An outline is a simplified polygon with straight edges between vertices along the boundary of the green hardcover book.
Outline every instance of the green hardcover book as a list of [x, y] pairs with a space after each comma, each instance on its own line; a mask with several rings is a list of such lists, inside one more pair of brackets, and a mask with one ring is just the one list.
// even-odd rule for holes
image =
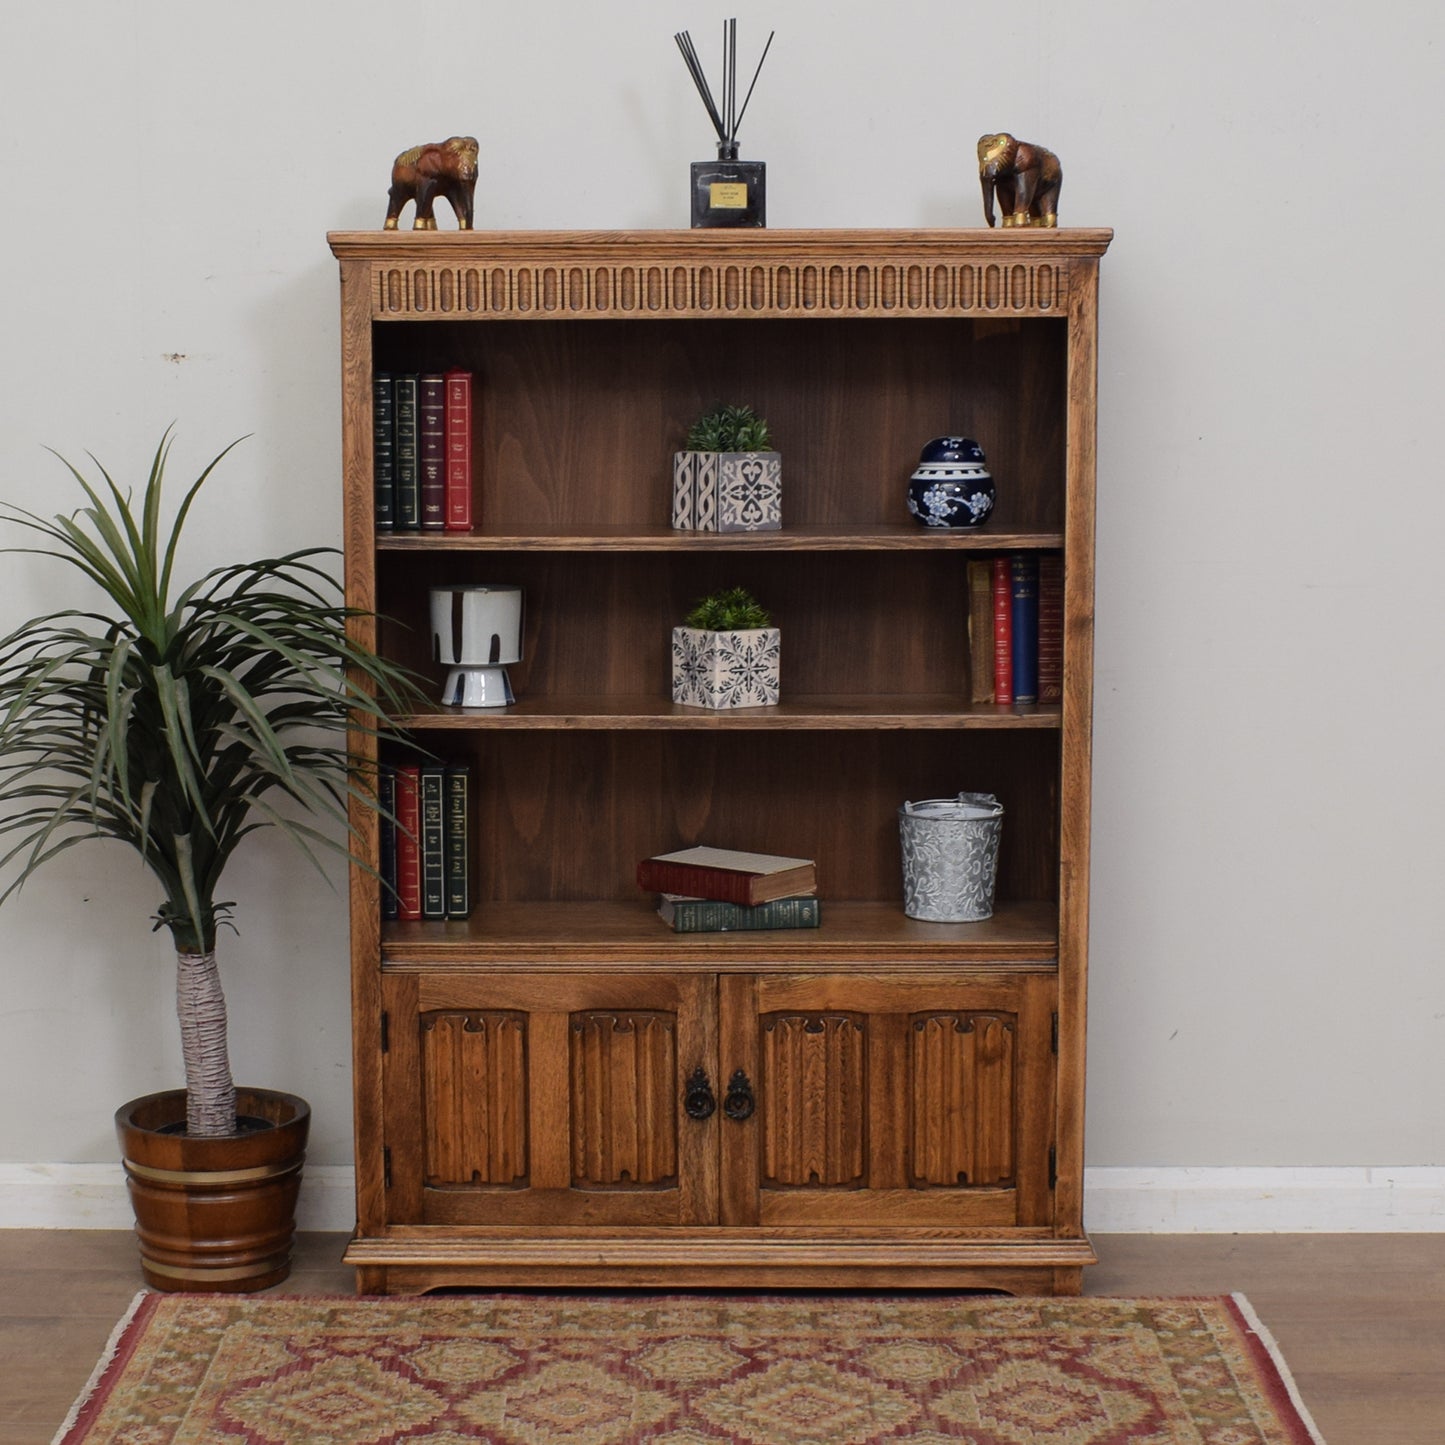
[[418, 375], [411, 373], [396, 375], [395, 380], [395, 428], [394, 451], [395, 495], [395, 529], [419, 530], [421, 520], [419, 408]]
[[753, 931], [758, 930], [816, 928], [820, 926], [820, 900], [814, 895], [786, 897], [751, 906], [672, 894], [662, 894], [657, 913], [677, 932]]
[[446, 917], [454, 919], [465, 919], [471, 911], [469, 841], [469, 797], [470, 769], [463, 764], [447, 768], [445, 775], [445, 821], [444, 836], [445, 902]]
[[424, 765], [420, 771], [420, 822], [421, 844], [422, 919], [437, 920], [446, 918], [446, 897], [444, 851], [444, 769], [436, 765]]

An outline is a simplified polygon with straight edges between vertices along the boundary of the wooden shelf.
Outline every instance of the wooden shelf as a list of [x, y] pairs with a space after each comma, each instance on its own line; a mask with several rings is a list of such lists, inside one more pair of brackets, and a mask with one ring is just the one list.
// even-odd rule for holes
[[377, 533], [376, 548], [383, 552], [605, 551], [634, 552], [797, 551], [1000, 551], [1061, 549], [1064, 541], [1062, 531], [1045, 529], [1000, 531], [927, 528], [913, 524], [815, 525], [761, 532], [733, 533], [678, 531], [667, 525], [582, 524], [511, 531]]
[[1056, 704], [1006, 706], [973, 703], [951, 696], [821, 695], [793, 698], [773, 706], [717, 710], [674, 704], [670, 700], [646, 696], [590, 696], [525, 698], [506, 708], [482, 709], [445, 708], [398, 717], [397, 725], [407, 730], [481, 730], [640, 729], [664, 731], [813, 730], [1060, 729], [1062, 708]]
[[1002, 965], [1053, 966], [1057, 955], [1057, 907], [1049, 902], [998, 903], [992, 919], [970, 924], [927, 923], [907, 918], [898, 902], [822, 902], [822, 926], [817, 929], [714, 933], [674, 933], [657, 915], [650, 900], [622, 902], [540, 902], [479, 905], [465, 921], [384, 924], [382, 939], [382, 961], [387, 969], [497, 966], [574, 968], [580, 963], [604, 963], [614, 969], [696, 968], [706, 972], [754, 969], [776, 962], [836, 970], [850, 966], [945, 964], [954, 969], [974, 963], [992, 970]]

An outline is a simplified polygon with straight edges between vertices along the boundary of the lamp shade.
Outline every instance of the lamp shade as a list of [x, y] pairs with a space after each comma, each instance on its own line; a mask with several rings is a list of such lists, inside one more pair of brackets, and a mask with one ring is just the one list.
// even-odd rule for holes
[[516, 663], [521, 660], [522, 590], [519, 586], [485, 584], [435, 588], [430, 593], [433, 660], [450, 667], [485, 667]]

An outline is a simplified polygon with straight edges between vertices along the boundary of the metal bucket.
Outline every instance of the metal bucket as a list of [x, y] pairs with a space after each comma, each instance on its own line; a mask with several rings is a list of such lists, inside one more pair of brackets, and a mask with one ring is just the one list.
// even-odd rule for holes
[[905, 913], [916, 920], [944, 922], [974, 922], [990, 918], [993, 910], [1003, 809], [994, 795], [964, 792], [954, 798], [907, 802], [899, 810], [903, 871]]

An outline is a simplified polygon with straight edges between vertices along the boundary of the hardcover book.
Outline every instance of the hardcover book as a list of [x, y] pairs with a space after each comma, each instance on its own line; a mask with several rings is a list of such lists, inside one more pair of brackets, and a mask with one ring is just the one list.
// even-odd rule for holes
[[446, 525], [447, 442], [446, 433], [446, 379], [441, 373], [426, 373], [418, 378], [418, 409], [420, 525], [423, 530], [443, 530]]
[[383, 921], [394, 920], [398, 917], [396, 830], [395, 816], [396, 804], [396, 778], [393, 766], [384, 764], [379, 767], [377, 784], [379, 833], [380, 915]]
[[420, 768], [420, 814], [422, 917], [428, 920], [440, 920], [446, 918], [446, 899], [444, 849], [444, 769], [438, 765], [425, 765]]
[[395, 377], [395, 529], [416, 530], [420, 524], [418, 407], [418, 377], [414, 374], [400, 374]]
[[1044, 553], [1039, 559], [1038, 620], [1038, 670], [1039, 702], [1056, 703], [1062, 701], [1064, 609], [1063, 558], [1058, 553]]
[[994, 660], [993, 665], [994, 687], [994, 702], [1001, 705], [1011, 705], [1014, 700], [1013, 679], [1012, 616], [1012, 586], [1010, 561], [1007, 556], [992, 559]]
[[988, 559], [974, 559], [967, 562], [968, 596], [969, 600], [968, 629], [970, 668], [970, 700], [974, 703], [992, 703], [994, 699], [994, 659], [992, 565]]
[[657, 912], [673, 930], [679, 932], [713, 932], [816, 928], [820, 926], [820, 899], [811, 895], [784, 897], [754, 906], [747, 906], [718, 900], [663, 893]]
[[468, 827], [470, 769], [465, 764], [447, 767], [445, 774], [444, 862], [445, 878], [445, 912], [449, 919], [464, 919], [470, 914], [470, 867], [468, 843]]
[[1010, 559], [1012, 616], [1011, 621], [1011, 650], [1013, 699], [1016, 704], [1035, 704], [1039, 701], [1037, 656], [1038, 634], [1038, 568], [1036, 555], [1031, 553], [1014, 553]]
[[814, 860], [700, 846], [643, 860], [638, 866], [637, 882], [644, 890], [724, 901], [753, 906], [779, 898], [816, 892], [816, 873]]
[[395, 768], [396, 805], [396, 859], [397, 919], [404, 921], [419, 920], [422, 916], [421, 867], [420, 846], [420, 771], [417, 766], [409, 765]]
[[473, 527], [472, 481], [472, 455], [473, 433], [472, 397], [473, 379], [471, 373], [456, 369], [446, 372], [445, 430], [446, 439], [445, 528], [463, 532]]
[[373, 379], [373, 446], [374, 520], [376, 531], [391, 531], [395, 522], [395, 383], [391, 373], [377, 373]]

